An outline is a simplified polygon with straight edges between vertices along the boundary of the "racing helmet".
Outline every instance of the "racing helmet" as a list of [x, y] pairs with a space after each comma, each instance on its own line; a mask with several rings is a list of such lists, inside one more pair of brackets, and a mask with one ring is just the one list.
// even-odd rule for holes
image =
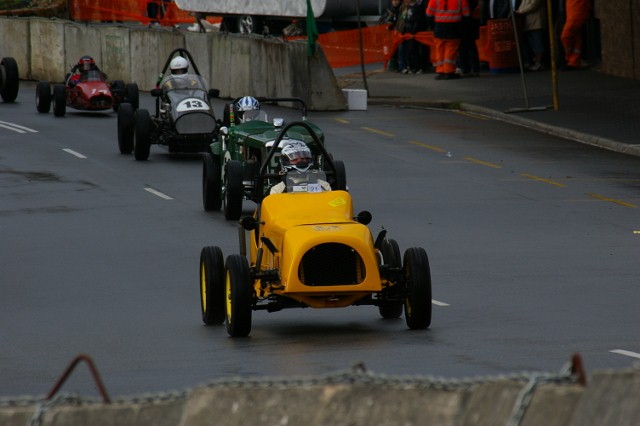
[[173, 76], [186, 74], [188, 71], [189, 64], [187, 60], [181, 56], [177, 56], [171, 60], [170, 65], [170, 71]]
[[80, 58], [80, 59], [78, 63], [78, 68], [83, 71], [88, 71], [94, 69], [95, 69], [95, 63], [94, 59], [90, 56], [89, 55], [85, 55]]
[[282, 147], [280, 160], [284, 171], [287, 172], [292, 170], [296, 170], [299, 172], [306, 172], [313, 164], [313, 157], [310, 149], [304, 142], [297, 140], [290, 140]]
[[254, 120], [258, 118], [260, 109], [260, 104], [258, 100], [253, 97], [249, 96], [245, 96], [238, 100], [235, 105], [235, 109], [237, 113], [238, 120], [241, 122], [245, 122], [249, 121]]

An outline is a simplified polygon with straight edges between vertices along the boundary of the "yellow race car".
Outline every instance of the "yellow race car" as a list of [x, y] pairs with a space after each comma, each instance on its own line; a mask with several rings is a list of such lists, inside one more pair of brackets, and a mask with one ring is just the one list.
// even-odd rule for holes
[[[399, 318], [404, 311], [407, 326], [411, 329], [425, 329], [431, 325], [431, 279], [429, 262], [426, 251], [420, 247], [406, 249], [403, 260], [397, 242], [386, 238], [386, 229], [382, 230], [375, 239], [367, 226], [371, 220], [371, 214], [365, 211], [354, 216], [351, 194], [343, 190], [322, 191], [306, 190], [307, 184], [300, 181], [301, 174], [287, 181], [288, 192], [262, 196], [253, 216], [243, 218], [240, 222], [240, 254], [231, 254], [224, 263], [222, 251], [217, 245], [202, 248], [200, 260], [200, 291], [202, 320], [207, 325], [226, 323], [227, 333], [233, 337], [248, 336], [251, 330], [253, 310], [265, 310], [273, 312], [292, 307], [336, 308], [361, 305], [377, 305], [382, 318]], [[277, 154], [286, 127], [273, 145], [261, 169], [260, 179], [267, 180], [276, 178], [267, 173], [267, 166]], [[330, 155], [323, 151], [322, 156], [328, 160], [323, 168], [306, 174], [314, 179], [335, 173]], [[310, 133], [315, 136], [310, 126], [303, 122], [289, 125], [306, 125]]]

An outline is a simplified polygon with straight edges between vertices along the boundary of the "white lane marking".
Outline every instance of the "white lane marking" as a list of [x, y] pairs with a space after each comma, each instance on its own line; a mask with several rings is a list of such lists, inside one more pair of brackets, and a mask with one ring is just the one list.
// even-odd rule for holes
[[438, 301], [434, 299], [432, 299], [432, 304], [435, 305], [444, 307], [446, 306], [450, 306], [450, 305], [444, 302]]
[[616, 350], [612, 350], [609, 352], [622, 355], [640, 359], [640, 353], [619, 349], [614, 349]]
[[77, 152], [70, 149], [63, 149], [63, 151], [64, 151], [79, 158], [83, 159], [87, 158], [87, 157]]
[[28, 132], [37, 133], [38, 131], [30, 128], [13, 123], [2, 121], [0, 121], [0, 127], [6, 128], [13, 131], [20, 133], [24, 133]]
[[173, 198], [154, 189], [149, 187], [145, 187], [144, 190], [148, 192], [166, 200], [173, 200]]

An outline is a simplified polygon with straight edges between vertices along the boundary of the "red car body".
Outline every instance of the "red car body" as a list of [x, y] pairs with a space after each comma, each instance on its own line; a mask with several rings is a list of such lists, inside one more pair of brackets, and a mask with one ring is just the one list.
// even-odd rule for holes
[[39, 82], [36, 87], [36, 105], [38, 112], [45, 113], [49, 112], [53, 103], [53, 112], [56, 117], [64, 116], [67, 107], [85, 111], [102, 111], [110, 109], [116, 111], [121, 103], [130, 103], [135, 111], [138, 107], [139, 101], [138, 87], [136, 83], [125, 84], [121, 79], [109, 82], [104, 73], [98, 70], [90, 70], [85, 73], [69, 75], [64, 84], [55, 84], [52, 91], [50, 82], [43, 81]]

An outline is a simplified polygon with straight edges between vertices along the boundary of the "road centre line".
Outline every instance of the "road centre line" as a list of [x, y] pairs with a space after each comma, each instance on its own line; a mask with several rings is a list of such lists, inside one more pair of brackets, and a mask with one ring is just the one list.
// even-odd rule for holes
[[362, 129], [367, 131], [382, 135], [392, 137], [393, 137], [396, 135], [382, 131], [367, 127], [362, 127]]
[[636, 208], [637, 206], [633, 204], [629, 203], [619, 200], [611, 198], [605, 197], [601, 195], [593, 193], [587, 193], [588, 196], [604, 201], [631, 208]]
[[640, 353], [619, 349], [614, 349], [616, 350], [612, 350], [609, 352], [613, 353], [626, 356], [640, 359]]
[[173, 198], [169, 196], [150, 187], [145, 187], [144, 190], [150, 193], [166, 200], [173, 200]]
[[416, 141], [410, 141], [409, 143], [414, 145], [426, 148], [439, 153], [443, 153], [447, 151], [446, 150], [442, 148], [435, 146], [423, 143]]
[[349, 121], [344, 119], [338, 118], [337, 117], [336, 121], [342, 124], [349, 124]]
[[487, 162], [473, 158], [474, 157], [472, 157], [468, 156], [463, 158], [468, 161], [473, 163], [499, 169], [503, 167], [501, 166], [493, 163]]
[[450, 306], [450, 305], [444, 302], [438, 301], [434, 299], [432, 299], [432, 304], [435, 305], [443, 307]]
[[72, 155], [73, 155], [78, 158], [83, 159], [87, 158], [87, 157], [77, 152], [66, 148], [62, 150], [64, 151]]
[[533, 180], [549, 184], [558, 187], [566, 187], [566, 185], [552, 180], [525, 173], [522, 173], [521, 176]]

